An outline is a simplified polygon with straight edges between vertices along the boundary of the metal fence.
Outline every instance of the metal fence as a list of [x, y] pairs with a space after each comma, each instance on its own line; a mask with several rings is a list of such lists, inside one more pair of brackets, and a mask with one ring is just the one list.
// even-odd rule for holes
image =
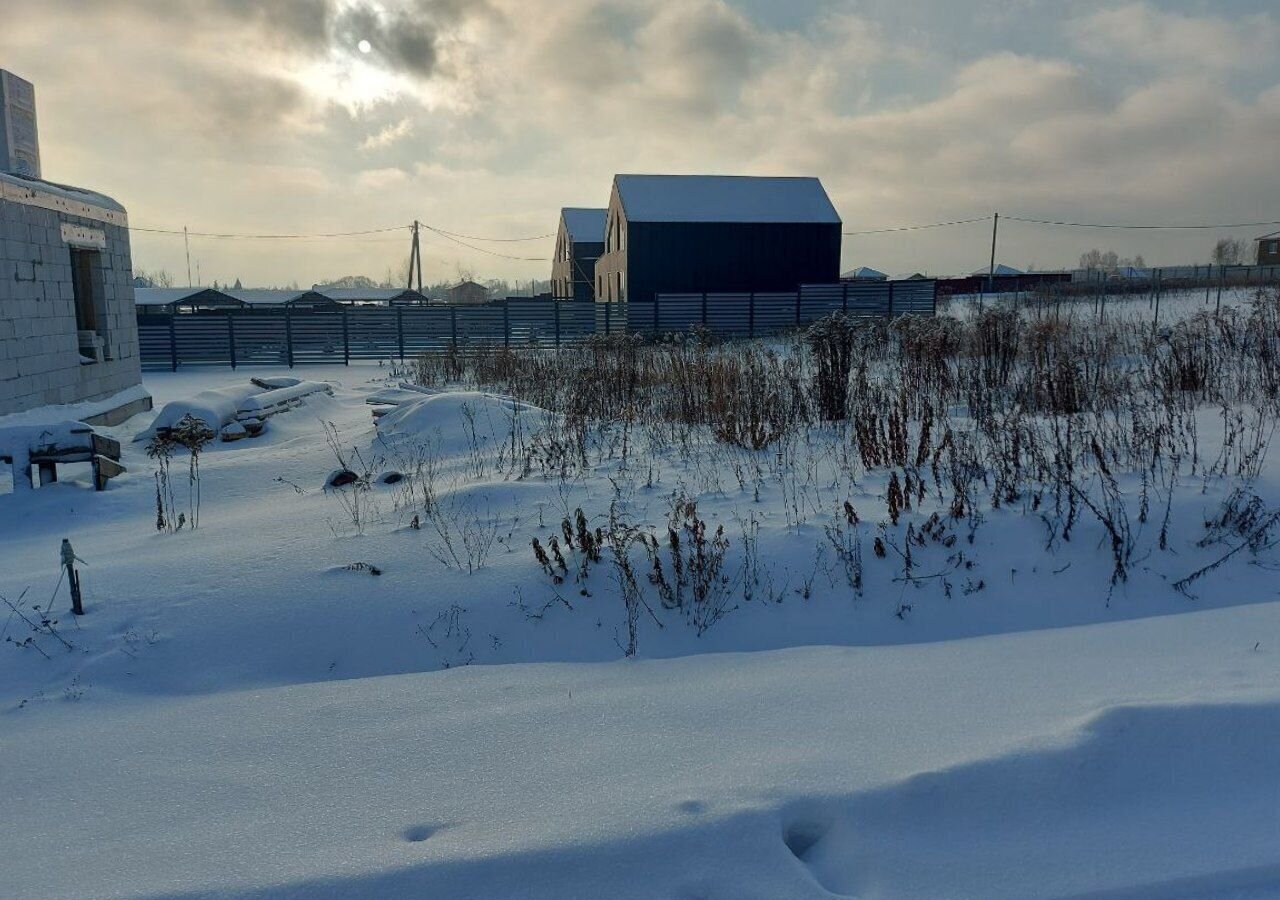
[[391, 307], [355, 306], [343, 309], [218, 310], [138, 314], [140, 356], [144, 368], [177, 368], [182, 365], [296, 365], [410, 358], [459, 346], [502, 346], [534, 350], [572, 346], [595, 334], [634, 332], [650, 334], [681, 332], [699, 325], [726, 337], [755, 337], [783, 331], [839, 311], [858, 317], [891, 317], [903, 314], [933, 315], [936, 292], [932, 281], [803, 285], [798, 292], [784, 293], [659, 295], [651, 303], [586, 303], [524, 300], [494, 304]]

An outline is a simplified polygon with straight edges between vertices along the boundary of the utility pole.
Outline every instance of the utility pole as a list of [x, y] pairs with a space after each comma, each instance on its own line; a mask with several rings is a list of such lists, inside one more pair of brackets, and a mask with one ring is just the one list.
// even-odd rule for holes
[[415, 219], [414, 228], [414, 239], [416, 255], [417, 283], [417, 289], [420, 294], [422, 290], [422, 260], [419, 237], [419, 231], [420, 223]]
[[420, 225], [419, 221], [415, 219], [412, 225], [411, 252], [410, 253], [406, 287], [409, 291], [414, 289], [414, 277], [416, 268], [417, 288], [420, 294], [422, 287], [421, 258], [419, 234]]
[[993, 225], [990, 260], [988, 286], [988, 292], [994, 293], [994, 276], [996, 253], [999, 216], [998, 212], [993, 214]]
[[191, 276], [191, 265], [188, 229], [184, 224], [183, 235], [184, 233], [184, 242], [186, 253], [186, 260], [188, 280], [188, 288], [193, 287]]

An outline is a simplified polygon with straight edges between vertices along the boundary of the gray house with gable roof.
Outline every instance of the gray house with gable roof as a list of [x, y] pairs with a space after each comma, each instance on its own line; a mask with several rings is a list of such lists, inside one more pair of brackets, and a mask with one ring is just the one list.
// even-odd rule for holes
[[596, 300], [650, 302], [658, 293], [734, 293], [794, 291], [802, 283], [834, 283], [838, 280], [843, 225], [820, 181], [815, 178], [725, 176], [616, 175], [606, 216], [604, 253], [596, 263]]

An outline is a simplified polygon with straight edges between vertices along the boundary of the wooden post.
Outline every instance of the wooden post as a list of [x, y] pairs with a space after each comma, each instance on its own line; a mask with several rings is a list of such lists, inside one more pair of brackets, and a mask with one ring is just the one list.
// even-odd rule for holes
[[231, 368], [235, 371], [237, 365], [236, 345], [233, 321], [233, 315], [228, 311], [227, 318], [229, 355]]
[[555, 346], [558, 350], [561, 345], [561, 326], [560, 303], [554, 299], [552, 300], [553, 308]]
[[888, 283], [887, 310], [887, 316], [888, 320], [892, 321], [894, 314], [894, 283], [890, 280]]
[[350, 361], [349, 331], [348, 316], [348, 309], [344, 306], [342, 312], [342, 330], [344, 357], [344, 365], [349, 365]]
[[178, 369], [178, 358], [176, 338], [176, 309], [171, 309], [169, 316], [169, 330], [171, 363], [172, 371], [176, 372]]
[[405, 352], [403, 321], [403, 312], [402, 308], [396, 307], [397, 319], [397, 326], [398, 348], [400, 362], [404, 360]]
[[755, 317], [755, 294], [753, 292], [749, 294], [748, 321], [748, 327], [749, 337], [754, 338], [755, 334], [755, 327], [754, 323]]
[[[503, 344], [505, 348], [510, 346], [510, 301], [504, 301], [503, 306], [503, 314], [504, 336]], [[607, 305], [606, 310], [607, 313]]]
[[77, 559], [73, 549], [68, 539], [64, 538], [61, 545], [61, 558], [67, 575], [72, 601], [72, 613], [78, 616], [84, 614], [79, 577], [74, 565]]
[[291, 316], [289, 305], [284, 304], [286, 339], [286, 354], [288, 367], [292, 369], [294, 364], [293, 355]]

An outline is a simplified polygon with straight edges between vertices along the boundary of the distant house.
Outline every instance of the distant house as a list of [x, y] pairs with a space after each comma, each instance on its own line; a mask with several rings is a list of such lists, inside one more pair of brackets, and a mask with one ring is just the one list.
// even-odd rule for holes
[[311, 290], [273, 289], [232, 289], [222, 292], [248, 307], [254, 309], [338, 309], [342, 306], [336, 301], [321, 293]]
[[332, 287], [316, 287], [314, 292], [344, 305], [367, 305], [402, 306], [423, 305], [428, 302], [426, 296], [412, 289], [355, 287], [338, 288]]
[[489, 301], [489, 291], [487, 287], [476, 282], [467, 280], [446, 290], [446, 302], [456, 304], [482, 304]]
[[175, 288], [151, 287], [134, 287], [135, 305], [140, 315], [234, 309], [241, 309], [245, 307], [244, 303], [219, 290], [205, 287]]
[[862, 266], [841, 274], [840, 279], [844, 281], [888, 281], [887, 274], [866, 266]]
[[800, 283], [833, 283], [838, 279], [842, 223], [818, 178], [714, 176], [616, 175], [606, 216], [604, 253], [596, 263], [596, 300], [650, 302], [658, 293], [794, 291]]
[[993, 274], [998, 277], [1018, 276], [1026, 273], [1018, 269], [1004, 264], [996, 264], [993, 273], [990, 266], [981, 268], [970, 273], [971, 276], [980, 276], [984, 277]]
[[77, 417], [111, 425], [152, 405], [142, 386], [127, 213], [121, 205], [105, 195], [24, 176], [0, 173], [0, 222], [4, 223], [7, 239], [0, 246], [0, 415], [52, 404], [96, 402], [101, 410]]
[[1280, 232], [1275, 232], [1255, 239], [1257, 245], [1256, 258], [1256, 265], [1280, 265]]
[[604, 239], [607, 210], [586, 208], [563, 208], [561, 214], [552, 269], [552, 293], [555, 298], [579, 301], [594, 300], [594, 283], [596, 263], [604, 251]]

